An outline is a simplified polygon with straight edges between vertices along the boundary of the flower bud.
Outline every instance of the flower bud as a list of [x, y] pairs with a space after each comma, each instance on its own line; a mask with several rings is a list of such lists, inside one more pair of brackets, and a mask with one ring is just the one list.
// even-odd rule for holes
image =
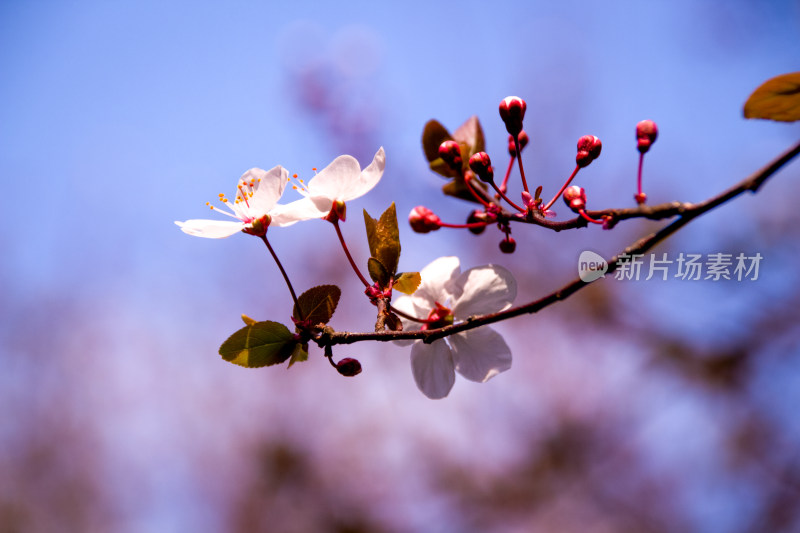
[[361, 364], [358, 360], [351, 358], [345, 358], [336, 363], [336, 368], [339, 373], [344, 376], [351, 377], [358, 375], [362, 370]]
[[461, 170], [463, 162], [461, 154], [461, 150], [459, 145], [456, 141], [448, 140], [441, 143], [438, 152], [440, 158], [454, 170]]
[[658, 130], [656, 124], [651, 120], [643, 120], [638, 123], [636, 127], [636, 135], [638, 143], [637, 149], [643, 154], [647, 152], [656, 139], [658, 134]]
[[469, 160], [469, 168], [483, 181], [489, 183], [493, 182], [493, 169], [491, 165], [491, 161], [489, 155], [485, 152], [479, 152], [472, 155]]
[[522, 130], [522, 123], [527, 106], [524, 100], [515, 96], [509, 96], [502, 100], [499, 106], [500, 115], [506, 126], [507, 131], [512, 135], [518, 135]]
[[498, 244], [501, 252], [509, 254], [514, 252], [516, 247], [516, 242], [512, 237], [508, 236]]
[[426, 233], [440, 229], [440, 218], [427, 208], [423, 206], [417, 206], [410, 211], [409, 218], [409, 223], [414, 231], [418, 233]]
[[576, 212], [586, 207], [586, 196], [583, 188], [575, 185], [566, 188], [563, 194], [563, 198], [568, 207], [572, 210]]
[[[466, 220], [467, 224], [471, 224], [483, 222], [485, 221], [485, 216], [480, 216], [484, 214], [477, 210], [473, 210], [470, 214]], [[478, 235], [484, 232], [486, 228], [486, 225], [481, 225], [483, 226], [468, 227], [468, 229], [472, 234]]]
[[577, 144], [577, 148], [578, 152], [576, 158], [576, 163], [582, 168], [587, 166], [595, 159], [599, 157], [602, 147], [600, 139], [595, 136], [587, 135], [580, 138]]

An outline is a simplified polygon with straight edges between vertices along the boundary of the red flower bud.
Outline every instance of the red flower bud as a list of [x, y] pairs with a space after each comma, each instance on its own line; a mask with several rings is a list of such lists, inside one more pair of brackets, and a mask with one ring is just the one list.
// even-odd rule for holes
[[362, 370], [361, 364], [358, 360], [351, 358], [345, 358], [336, 363], [336, 368], [339, 373], [344, 376], [351, 377], [358, 375]]
[[525, 101], [518, 97], [514, 96], [509, 96], [502, 100], [499, 106], [500, 115], [506, 126], [507, 131], [512, 135], [516, 135], [520, 133], [522, 129], [522, 123], [525, 113], [527, 107]]
[[[529, 142], [529, 137], [523, 129], [517, 136], [520, 146], [520, 151], [522, 151]], [[512, 157], [516, 155], [516, 152], [514, 140], [514, 136], [509, 134], [508, 143], [508, 152]]]
[[577, 148], [578, 152], [576, 158], [576, 163], [582, 168], [587, 166], [600, 155], [602, 146], [600, 139], [595, 136], [587, 135], [580, 138], [577, 144]]
[[638, 123], [636, 127], [636, 135], [638, 143], [637, 147], [640, 153], [646, 153], [655, 141], [658, 134], [658, 129], [655, 123], [651, 120], [643, 120]]
[[586, 197], [584, 189], [578, 186], [574, 185], [566, 189], [563, 194], [563, 198], [568, 207], [572, 210], [576, 212], [586, 207]]
[[426, 233], [440, 229], [440, 218], [427, 208], [423, 206], [417, 206], [410, 211], [409, 218], [409, 223], [414, 231], [418, 233]]
[[453, 169], [459, 171], [462, 167], [463, 163], [460, 146], [456, 141], [448, 140], [441, 143], [438, 152], [440, 158]]
[[508, 236], [499, 243], [499, 247], [502, 252], [509, 254], [514, 252], [516, 247], [516, 242], [512, 237]]
[[469, 160], [469, 168], [483, 181], [489, 183], [493, 182], [493, 169], [491, 165], [491, 161], [489, 155], [485, 152], [478, 152], [471, 156]]
[[[473, 210], [468, 217], [466, 221], [468, 225], [469, 224], [484, 222], [486, 217], [482, 213], [477, 210]], [[468, 229], [472, 234], [478, 235], [484, 232], [486, 228], [486, 224], [481, 226], [469, 227]]]

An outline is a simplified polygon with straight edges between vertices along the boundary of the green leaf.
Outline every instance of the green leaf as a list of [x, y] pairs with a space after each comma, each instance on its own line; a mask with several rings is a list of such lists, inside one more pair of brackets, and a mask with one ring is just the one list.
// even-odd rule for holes
[[430, 120], [425, 125], [422, 136], [422, 144], [427, 160], [431, 162], [439, 158], [438, 151], [442, 142], [453, 139], [449, 132], [442, 124], [435, 120]]
[[298, 344], [290, 330], [282, 324], [271, 321], [263, 321], [244, 327], [233, 334], [221, 345], [219, 352], [224, 360], [242, 366], [252, 368], [267, 366], [281, 363], [290, 357]]
[[289, 361], [288, 368], [291, 368], [295, 363], [300, 362], [306, 361], [308, 358], [308, 345], [306, 344], [297, 343], [294, 350], [291, 355]]
[[778, 76], [766, 81], [753, 92], [747, 100], [744, 106], [744, 118], [758, 118], [786, 122], [792, 122], [800, 120], [800, 72], [796, 72]]
[[404, 294], [413, 294], [419, 286], [421, 282], [421, 275], [417, 272], [406, 272], [398, 275], [394, 281], [393, 288]]
[[535, 191], [534, 201], [535, 200], [539, 201], [543, 188], [540, 184]]
[[[474, 154], [485, 150], [485, 141], [482, 128], [477, 116], [471, 116], [453, 133], [452, 137], [462, 145], [462, 155], [466, 162]], [[463, 149], [466, 145], [466, 150]]]
[[[309, 320], [313, 326], [320, 323], [327, 324], [334, 313], [341, 295], [341, 290], [335, 285], [320, 285], [312, 288], [306, 291], [299, 296], [298, 301], [302, 314], [302, 318]], [[297, 304], [293, 309], [293, 317], [298, 320], [301, 320], [301, 315], [298, 311]]]
[[368, 271], [371, 279], [379, 284], [382, 288], [386, 288], [391, 280], [392, 276], [381, 262], [373, 257], [370, 257], [368, 261]]
[[364, 209], [364, 216], [367, 235], [371, 256], [380, 262], [392, 277], [396, 271], [401, 249], [400, 244], [395, 205], [393, 202], [388, 209], [384, 212], [378, 220], [374, 219]]

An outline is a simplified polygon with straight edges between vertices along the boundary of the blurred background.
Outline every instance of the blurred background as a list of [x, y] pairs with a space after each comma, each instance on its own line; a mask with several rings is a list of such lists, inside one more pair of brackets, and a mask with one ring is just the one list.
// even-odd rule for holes
[[[595, 227], [558, 234], [541, 228], [513, 226], [517, 253], [501, 254], [497, 230], [475, 236], [457, 229], [414, 235], [404, 219], [413, 206], [425, 204], [449, 222], [463, 222], [472, 205], [440, 194], [444, 180], [429, 171], [419, 142], [424, 122], [435, 117], [452, 131], [473, 114], [481, 119], [496, 168], [506, 166], [506, 134], [496, 106], [508, 94], [527, 100], [525, 165], [528, 181], [552, 195], [573, 168], [577, 137], [590, 133], [603, 139], [603, 155], [577, 177], [592, 208], [633, 206], [636, 164], [634, 125], [645, 117], [657, 121], [661, 135], [645, 160], [645, 188], [651, 202], [702, 200], [751, 174], [798, 140], [799, 125], [743, 120], [741, 107], [751, 91], [769, 77], [799, 69], [800, 6], [796, 0], [703, 2], [522, 2], [398, 3], [71, 1], [0, 2], [0, 175], [3, 191], [0, 273], [0, 532], [674, 532], [800, 532], [800, 386], [798, 161], [784, 169], [755, 196], [747, 195], [699, 219], [654, 251], [664, 253], [762, 254], [758, 281], [603, 281], [540, 313], [496, 325], [513, 349], [513, 369], [481, 385], [459, 378], [448, 399], [428, 401], [413, 384], [406, 348], [366, 343], [336, 348], [335, 357], [358, 357], [365, 371], [344, 379], [313, 348], [308, 363], [249, 370], [222, 361], [216, 349], [241, 323], [240, 314], [287, 323], [292, 301], [260, 242], [242, 234], [218, 241], [185, 236], [172, 221], [212, 216], [205, 206], [249, 168], [282, 165], [306, 178], [344, 152], [367, 164], [381, 145], [388, 153], [385, 177], [369, 195], [352, 203], [343, 230], [356, 259], [368, 257], [361, 208], [376, 216], [393, 201], [398, 205], [403, 249], [400, 270], [418, 270], [440, 255], [459, 255], [464, 268], [494, 262], [512, 269], [520, 284], [518, 303], [537, 299], [576, 277], [578, 254], [587, 249], [610, 257], [659, 224], [633, 220], [607, 232]], [[270, 235], [298, 290], [333, 282], [345, 291], [331, 326], [339, 330], [369, 331], [375, 317], [327, 224], [313, 220]]]

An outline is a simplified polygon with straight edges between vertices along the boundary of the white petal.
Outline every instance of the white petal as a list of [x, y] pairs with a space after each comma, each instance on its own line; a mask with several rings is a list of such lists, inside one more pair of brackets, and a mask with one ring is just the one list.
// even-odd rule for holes
[[426, 344], [420, 341], [416, 342], [412, 348], [411, 355], [411, 365], [414, 378], [419, 389], [428, 397], [432, 399], [439, 399], [447, 396], [455, 381], [454, 364], [450, 349], [444, 341], [440, 339], [430, 344]]
[[453, 287], [455, 302], [452, 310], [456, 319], [462, 320], [472, 315], [476, 315], [497, 312], [510, 307], [517, 293], [517, 285], [512, 273], [503, 267], [496, 265], [488, 265], [468, 270], [459, 276]]
[[438, 258], [422, 269], [420, 273], [421, 277], [421, 284], [413, 296], [428, 302], [428, 312], [432, 309], [435, 302], [445, 305], [445, 301], [451, 294], [451, 286], [454, 280], [459, 276], [460, 270], [460, 262], [458, 257], [451, 256]]
[[358, 161], [350, 155], [343, 155], [338, 157], [329, 165], [309, 181], [308, 186], [308, 190], [311, 196], [320, 196], [325, 197], [331, 200], [343, 199], [349, 189], [356, 187], [361, 175], [361, 170]]
[[362, 196], [375, 187], [381, 178], [385, 168], [385, 152], [382, 146], [375, 155], [370, 165], [361, 172], [360, 178], [355, 185], [346, 192], [344, 197], [338, 198], [344, 201], [348, 201]]
[[[411, 316], [415, 316], [422, 319], [426, 318], [431, 309], [430, 307], [426, 309], [421, 309], [414, 297], [407, 295], [403, 295], [392, 303], [392, 307]], [[404, 318], [400, 317], [404, 331], [416, 331], [420, 329], [422, 324], [418, 322], [408, 320]], [[416, 341], [408, 339], [404, 340], [393, 341], [398, 345], [403, 346], [409, 345]]]
[[460, 374], [471, 381], [484, 382], [501, 372], [508, 370], [511, 366], [512, 360], [511, 351], [501, 335], [486, 326], [478, 329], [466, 331], [449, 337], [456, 369]]
[[246, 225], [242, 222], [199, 219], [192, 219], [184, 222], [174, 221], [185, 233], [196, 236], [208, 238], [223, 238], [228, 237], [242, 230]]
[[274, 225], [286, 225], [286, 223], [326, 217], [330, 210], [330, 204], [326, 210], [320, 209], [317, 202], [310, 198], [303, 198], [287, 204], [275, 207], [270, 213]]
[[286, 185], [288, 177], [288, 171], [279, 165], [267, 171], [257, 168], [250, 169], [242, 175], [241, 181], [249, 181], [254, 180], [258, 183], [257, 189], [251, 198], [248, 199], [250, 206], [249, 213], [254, 216], [266, 214], [270, 211], [280, 198]]

